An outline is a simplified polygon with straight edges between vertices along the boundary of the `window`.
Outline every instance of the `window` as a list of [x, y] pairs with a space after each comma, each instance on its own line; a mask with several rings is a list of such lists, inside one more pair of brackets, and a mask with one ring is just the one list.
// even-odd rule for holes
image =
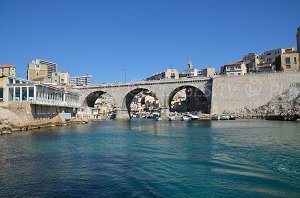
[[290, 57], [286, 57], [285, 60], [286, 64], [290, 64], [291, 60], [290, 62]]
[[22, 87], [22, 99], [23, 101], [27, 101], [27, 87]]
[[298, 58], [294, 57], [294, 64], [297, 64], [297, 59]]
[[20, 87], [15, 87], [15, 100], [18, 100], [16, 101], [20, 100]]
[[30, 97], [33, 98], [34, 96], [34, 87], [29, 87], [29, 99]]
[[286, 65], [286, 69], [291, 69], [291, 65]]
[[0, 101], [3, 101], [3, 88], [0, 88]]
[[14, 79], [10, 78], [9, 79], [9, 84], [13, 84], [14, 83]]

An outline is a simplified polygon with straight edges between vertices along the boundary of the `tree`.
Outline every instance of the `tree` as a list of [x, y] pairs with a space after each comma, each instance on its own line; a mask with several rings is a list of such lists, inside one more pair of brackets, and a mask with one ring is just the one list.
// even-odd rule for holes
[[281, 65], [281, 56], [277, 56], [275, 59], [275, 70], [277, 71], [281, 71], [282, 70]]

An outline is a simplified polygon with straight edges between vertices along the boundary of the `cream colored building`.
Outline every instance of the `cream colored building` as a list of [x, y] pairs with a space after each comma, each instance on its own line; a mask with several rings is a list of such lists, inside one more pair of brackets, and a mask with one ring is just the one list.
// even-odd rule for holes
[[247, 73], [247, 69], [245, 64], [241, 61], [237, 62], [233, 62], [228, 64], [226, 64], [222, 67], [221, 68], [221, 74], [224, 74], [229, 76], [242, 75], [243, 75]]
[[208, 67], [203, 69], [202, 70], [202, 75], [205, 77], [210, 77], [211, 78], [216, 76], [215, 68], [213, 67]]
[[14, 76], [12, 77], [16, 76], [16, 67], [11, 64], [4, 64], [0, 66], [0, 75], [3, 76]]
[[299, 53], [295, 51], [291, 52], [285, 53], [281, 55], [281, 70], [285, 72], [295, 72], [300, 70], [299, 63]]
[[167, 69], [166, 71], [159, 73], [155, 74], [152, 76], [146, 79], [147, 80], [155, 80], [170, 79], [179, 79], [179, 72], [175, 69]]
[[53, 73], [52, 74], [51, 79], [51, 83], [57, 85], [69, 85], [70, 83], [70, 76], [68, 72], [55, 72]]
[[39, 59], [34, 60], [28, 64], [27, 77], [28, 80], [43, 81], [41, 82], [50, 83], [51, 81], [52, 73], [56, 72], [57, 66], [57, 64], [52, 62]]
[[243, 58], [243, 62], [245, 63], [247, 70], [247, 72], [251, 72], [256, 71], [258, 70], [258, 66], [260, 65], [262, 57], [259, 55], [255, 53], [250, 53], [246, 55]]
[[274, 64], [275, 62], [276, 57], [281, 56], [279, 55], [289, 52], [297, 50], [293, 47], [291, 48], [280, 48], [272, 50], [267, 51], [262, 54], [262, 61], [263, 63], [267, 63]]

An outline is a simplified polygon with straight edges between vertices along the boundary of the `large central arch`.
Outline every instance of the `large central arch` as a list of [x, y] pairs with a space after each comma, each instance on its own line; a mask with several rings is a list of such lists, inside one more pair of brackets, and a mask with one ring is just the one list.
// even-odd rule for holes
[[205, 94], [198, 88], [194, 86], [190, 85], [186, 85], [178, 87], [171, 92], [169, 96], [169, 107], [171, 111], [171, 104], [172, 100], [175, 95], [175, 94], [184, 89], [185, 89], [186, 97], [186, 107], [185, 111], [189, 112], [194, 111], [195, 111], [207, 114], [210, 110], [209, 109], [209, 105], [208, 100]]
[[125, 97], [124, 96], [123, 107], [125, 107], [126, 108], [130, 119], [131, 117], [130, 113], [131, 109], [130, 104], [131, 106], [132, 101], [136, 95], [142, 92], [145, 93], [147, 93], [147, 95], [151, 96], [157, 100], [158, 100], [158, 99], [155, 93], [149, 90], [150, 89], [142, 88], [138, 88], [134, 89], [127, 93]]

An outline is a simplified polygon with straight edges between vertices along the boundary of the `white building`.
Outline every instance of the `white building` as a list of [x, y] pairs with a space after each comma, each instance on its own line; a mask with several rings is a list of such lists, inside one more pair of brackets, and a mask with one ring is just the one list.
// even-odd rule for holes
[[73, 86], [86, 86], [91, 85], [92, 81], [92, 75], [82, 75], [84, 76], [80, 76], [70, 77], [70, 85]]
[[224, 74], [230, 76], [241, 75], [245, 75], [247, 73], [247, 69], [245, 64], [241, 61], [237, 61], [239, 62], [234, 62], [227, 64], [226, 64], [222, 67], [221, 68], [221, 74]]
[[181, 77], [190, 77], [188, 78], [201, 76], [206, 77], [212, 77], [216, 75], [215, 70], [215, 68], [211, 67], [212, 66], [208, 67], [207, 67], [203, 69], [199, 69], [193, 68], [193, 66], [191, 62], [191, 60], [188, 65], [188, 68], [181, 73], [180, 76]]

